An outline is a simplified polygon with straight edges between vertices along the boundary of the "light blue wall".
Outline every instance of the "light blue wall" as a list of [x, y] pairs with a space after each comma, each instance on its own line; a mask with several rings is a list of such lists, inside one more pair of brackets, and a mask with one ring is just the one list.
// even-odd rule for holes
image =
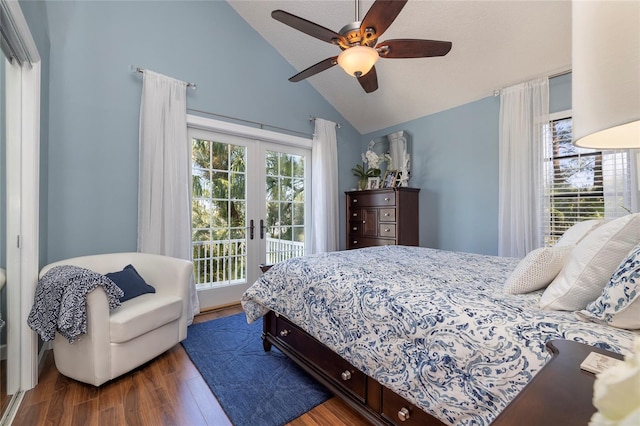
[[550, 79], [549, 84], [549, 112], [552, 113], [559, 112], [571, 109], [572, 87], [572, 74], [569, 73]]
[[[420, 188], [420, 245], [440, 249], [496, 255], [498, 244], [498, 152], [500, 98], [492, 96], [445, 111], [424, 117], [363, 136], [361, 142], [361, 150], [365, 150], [369, 141], [399, 130], [406, 130], [412, 137], [412, 175], [409, 186]], [[550, 79], [550, 113], [571, 109], [571, 73]]]
[[[309, 133], [314, 131], [308, 116], [321, 117], [344, 124], [338, 131], [340, 176], [347, 174], [359, 155], [357, 147], [361, 137], [307, 82], [292, 84], [286, 79], [296, 71], [223, 1], [143, 1], [139, 2], [99, 1], [38, 2], [37, 7], [46, 9], [50, 42], [48, 147], [47, 191], [48, 201], [47, 248], [46, 263], [78, 255], [136, 249], [138, 158], [138, 125], [142, 76], [130, 71], [130, 65], [136, 65], [197, 84], [197, 91], [188, 91], [188, 107]], [[350, 183], [341, 178], [340, 191], [345, 191]], [[341, 213], [342, 229], [345, 215]]]
[[480, 100], [367, 135], [363, 139], [364, 146], [370, 140], [398, 130], [406, 130], [412, 137], [412, 161], [410, 186], [420, 188], [420, 245], [440, 249], [491, 254], [497, 254], [498, 156], [498, 132], [499, 98], [491, 96]]

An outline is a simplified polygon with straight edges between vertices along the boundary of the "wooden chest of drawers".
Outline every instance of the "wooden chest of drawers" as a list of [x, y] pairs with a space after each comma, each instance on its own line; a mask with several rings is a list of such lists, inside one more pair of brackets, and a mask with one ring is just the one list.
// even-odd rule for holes
[[419, 245], [419, 188], [402, 188], [384, 189], [346, 192], [347, 200], [346, 204], [347, 218], [347, 249], [351, 249], [384, 245]]

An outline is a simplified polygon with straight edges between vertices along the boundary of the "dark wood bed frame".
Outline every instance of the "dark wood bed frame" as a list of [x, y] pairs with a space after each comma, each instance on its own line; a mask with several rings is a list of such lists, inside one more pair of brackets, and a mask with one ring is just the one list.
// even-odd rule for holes
[[272, 345], [276, 347], [326, 387], [374, 425], [387, 425], [391, 424], [404, 425], [444, 425], [444, 423], [411, 404], [359, 370], [287, 319], [271, 311], [263, 318], [263, 344], [265, 351], [269, 351]]
[[[374, 425], [444, 425], [441, 421], [413, 405], [359, 370], [287, 319], [271, 311], [264, 317], [262, 338], [265, 351], [269, 351], [272, 345], [276, 347], [326, 387]], [[556, 424], [585, 426], [595, 410], [591, 402], [594, 375], [581, 370], [579, 365], [591, 350], [621, 359], [619, 355], [571, 341], [561, 340], [547, 343], [547, 348], [554, 356], [525, 388], [495, 420], [492, 425], [543, 425]]]

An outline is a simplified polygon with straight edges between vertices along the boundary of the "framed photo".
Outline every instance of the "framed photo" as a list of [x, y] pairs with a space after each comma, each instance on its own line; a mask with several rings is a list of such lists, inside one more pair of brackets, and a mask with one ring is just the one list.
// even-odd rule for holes
[[389, 171], [388, 170], [382, 175], [380, 183], [380, 188], [385, 188], [385, 182], [386, 182]]
[[395, 184], [394, 182], [394, 187], [401, 187], [402, 183], [402, 172], [400, 171], [398, 171], [396, 175]]
[[368, 180], [367, 185], [367, 189], [379, 189], [380, 187], [380, 178], [378, 177], [369, 177]]
[[396, 182], [396, 177], [398, 172], [395, 170], [388, 170], [385, 174], [383, 184], [383, 188], [393, 188]]

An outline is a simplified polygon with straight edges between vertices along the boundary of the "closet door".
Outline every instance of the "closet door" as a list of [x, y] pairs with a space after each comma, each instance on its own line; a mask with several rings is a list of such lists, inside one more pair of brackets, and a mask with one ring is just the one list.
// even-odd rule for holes
[[20, 399], [15, 397], [37, 383], [37, 338], [25, 322], [32, 303], [38, 277], [39, 217], [39, 177], [40, 69], [39, 56], [18, 2], [0, 0], [0, 22], [2, 38], [3, 63], [2, 98], [4, 165], [1, 179], [5, 186], [4, 211], [0, 216], [5, 217], [2, 246], [6, 269], [6, 283], [4, 289], [7, 307], [1, 312], [6, 323], [6, 343], [3, 349], [6, 356], [6, 391], [7, 397], [3, 406], [9, 413], [5, 412], [2, 422], [8, 422], [7, 418], [17, 407], [13, 402]]

